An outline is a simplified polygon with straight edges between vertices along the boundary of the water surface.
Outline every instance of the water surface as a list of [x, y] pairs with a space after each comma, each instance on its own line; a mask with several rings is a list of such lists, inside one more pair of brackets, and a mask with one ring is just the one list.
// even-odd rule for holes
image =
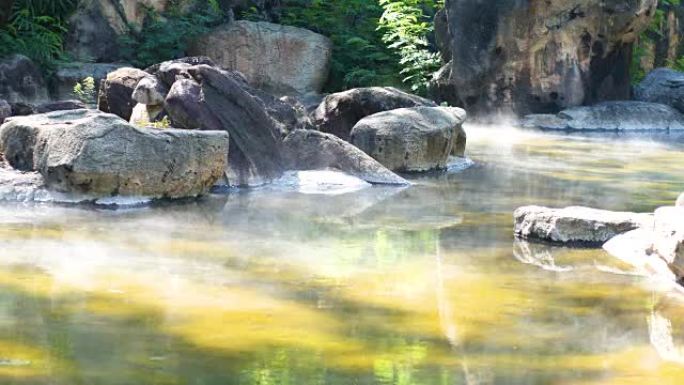
[[340, 195], [323, 195], [268, 188], [212, 196], [198, 201], [125, 210], [3, 203], [0, 207], [0, 384], [38, 385], [225, 384], [441, 384], [684, 384], [684, 300], [599, 250], [573, 250], [513, 242], [511, 212], [521, 204], [560, 206], [576, 204], [619, 210], [649, 211], [673, 202], [684, 187], [684, 142], [678, 136], [644, 137], [586, 137], [517, 132], [510, 129], [469, 127], [469, 155], [477, 164], [463, 172], [411, 177], [415, 185], [408, 188], [371, 188]]

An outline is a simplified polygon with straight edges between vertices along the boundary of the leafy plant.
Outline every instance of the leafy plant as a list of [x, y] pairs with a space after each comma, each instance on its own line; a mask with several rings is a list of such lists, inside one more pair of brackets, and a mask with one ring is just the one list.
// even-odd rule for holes
[[95, 101], [96, 93], [95, 81], [93, 77], [86, 77], [81, 81], [76, 84], [73, 88], [73, 93], [76, 98], [86, 104], [91, 104]]
[[6, 56], [16, 53], [26, 55], [46, 71], [53, 70], [57, 62], [64, 59], [63, 44], [64, 35], [67, 31], [66, 19], [76, 8], [77, 0], [19, 0], [14, 2], [8, 22], [0, 28], [0, 56]]
[[379, 29], [384, 33], [382, 39], [387, 44], [389, 48], [395, 51], [401, 59], [399, 63], [402, 68], [400, 72], [403, 76], [402, 81], [410, 86], [412, 91], [422, 94], [426, 92], [428, 82], [441, 65], [440, 55], [430, 45], [427, 38], [434, 30], [434, 25], [424, 12], [425, 8], [433, 11], [444, 4], [439, 0], [379, 0], [380, 4], [384, 10], [379, 22]]
[[122, 36], [119, 42], [123, 58], [132, 64], [142, 68], [163, 61], [180, 57], [184, 55], [188, 44], [192, 39], [207, 32], [213, 27], [223, 22], [225, 17], [220, 8], [217, 0], [202, 1], [197, 0], [193, 12], [181, 12], [180, 6], [172, 6], [166, 13], [160, 14], [151, 8], [147, 9], [147, 19], [139, 33], [131, 26], [130, 33]]
[[[354, 87], [381, 85], [401, 85], [399, 74], [399, 56], [382, 42], [382, 32], [377, 30], [379, 19], [384, 9], [374, 0], [291, 0], [285, 3], [279, 22], [282, 24], [305, 28], [329, 37], [333, 44], [331, 70], [326, 91], [333, 92]], [[243, 18], [260, 18], [259, 13], [254, 10], [239, 15]]]

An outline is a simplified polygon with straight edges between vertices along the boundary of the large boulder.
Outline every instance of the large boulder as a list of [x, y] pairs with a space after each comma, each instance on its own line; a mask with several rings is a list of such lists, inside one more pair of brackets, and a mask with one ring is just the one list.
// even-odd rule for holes
[[132, 99], [141, 104], [147, 105], [158, 106], [163, 104], [168, 93], [168, 89], [164, 83], [154, 76], [146, 76], [140, 79], [132, 94]]
[[101, 84], [98, 97], [98, 109], [104, 112], [112, 113], [126, 120], [129, 120], [133, 109], [137, 103], [133, 97], [133, 93], [142, 78], [152, 77], [149, 73], [132, 67], [124, 67], [108, 74], [106, 78]]
[[12, 114], [12, 108], [10, 104], [5, 100], [4, 99], [0, 99], [0, 124], [2, 124], [6, 118], [10, 117]]
[[92, 110], [83, 109], [11, 118], [0, 129], [0, 151], [4, 153], [8, 162], [16, 169], [39, 171], [48, 187], [58, 191], [103, 196], [123, 195], [130, 196], [147, 196], [161, 198], [179, 198], [196, 196], [207, 192], [224, 173], [228, 148], [228, 135], [223, 132], [205, 132], [170, 129], [166, 130], [138, 129], [114, 115]]
[[445, 168], [457, 138], [462, 131], [462, 125], [467, 117], [465, 111], [459, 108], [445, 107], [415, 107], [398, 109], [378, 113], [361, 119], [353, 128], [351, 134], [351, 143], [391, 170], [401, 172], [418, 172]]
[[608, 130], [619, 131], [673, 130], [679, 130], [684, 129], [684, 116], [672, 107], [662, 104], [632, 101], [624, 101], [622, 102], [606, 102], [591, 106], [574, 107], [563, 111], [557, 115], [545, 114], [537, 114], [529, 115], [522, 121], [522, 126], [526, 128], [535, 128], [549, 130], [567, 130], [600, 131]]
[[0, 96], [10, 103], [16, 103], [37, 104], [49, 100], [46, 84], [40, 71], [36, 65], [28, 58], [22, 55], [13, 55], [0, 61]]
[[351, 130], [359, 120], [367, 116], [380, 112], [403, 108], [426, 106], [436, 107], [433, 101], [413, 95], [391, 87], [369, 87], [367, 88], [358, 88], [328, 95], [324, 99], [312, 114], [312, 122], [321, 131], [333, 134], [345, 140], [349, 140]]
[[188, 51], [191, 55], [210, 57], [220, 66], [226, 69], [242, 72], [253, 86], [281, 94], [320, 92], [327, 80], [332, 52], [332, 43], [328, 38], [304, 29], [261, 22], [253, 22], [241, 20], [223, 25], [201, 37], [191, 45]]
[[536, 206], [525, 206], [517, 209], [514, 214], [516, 236], [525, 239], [545, 241], [553, 243], [586, 245], [599, 246], [618, 235], [638, 228], [652, 226], [654, 217], [650, 214], [642, 214], [626, 212], [615, 212], [584, 207], [569, 207], [560, 209]]
[[635, 99], [640, 101], [665, 104], [670, 106], [684, 113], [684, 72], [681, 72], [666, 68], [659, 68], [649, 73], [646, 77], [635, 89]]
[[69, 110], [82, 109], [87, 107], [82, 101], [73, 99], [68, 100], [61, 100], [49, 102], [38, 105], [35, 109], [37, 113], [45, 113], [55, 111], [65, 110]]
[[[117, 69], [130, 66], [126, 64], [106, 63], [70, 62], [59, 66], [54, 74], [53, 81], [50, 85], [52, 97], [58, 100], [74, 99], [74, 86], [89, 77], [93, 78], [95, 90], [99, 89], [101, 81], [106, 78], [108, 73], [116, 71]], [[92, 100], [93, 105], [98, 101]]]
[[632, 55], [632, 44], [641, 32], [647, 28], [657, 5], [658, 0], [607, 0], [603, 1], [576, 0], [521, 1], [517, 0], [446, 0], [445, 9], [448, 31], [439, 35], [448, 39], [448, 70], [440, 71], [435, 94], [452, 105], [463, 107], [473, 115], [549, 113], [580, 105], [591, 104], [605, 100], [627, 100], [630, 95], [629, 67]]
[[408, 185], [408, 181], [397, 175], [363, 152], [349, 143], [333, 135], [313, 130], [295, 130], [286, 137], [283, 143], [288, 168], [294, 170], [312, 170], [335, 169], [356, 177], [372, 184]]

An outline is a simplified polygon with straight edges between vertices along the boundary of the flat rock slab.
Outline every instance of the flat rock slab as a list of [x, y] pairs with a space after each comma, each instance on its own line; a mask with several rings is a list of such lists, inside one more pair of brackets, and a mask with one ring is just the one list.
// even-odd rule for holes
[[135, 127], [115, 115], [92, 110], [60, 111], [10, 119], [0, 127], [0, 152], [4, 153], [9, 164], [16, 169], [39, 172], [49, 189], [61, 192], [101, 197], [112, 196], [144, 196], [156, 198], [179, 198], [192, 197], [206, 193], [223, 174], [227, 163], [228, 145], [228, 136], [225, 132], [143, 129]]
[[556, 115], [542, 114], [527, 115], [521, 124], [525, 128], [534, 128], [546, 130], [591, 131], [625, 131], [680, 130], [684, 129], [684, 115], [668, 105], [653, 103], [633, 101], [622, 101], [618, 102], [606, 102], [591, 106], [576, 107], [565, 110]]
[[642, 214], [627, 212], [617, 212], [581, 207], [569, 207], [560, 209], [537, 206], [528, 206], [517, 209], [514, 214], [515, 222], [515, 235], [524, 239], [538, 240], [561, 244], [595, 246], [600, 246], [615, 236], [638, 228], [652, 226], [653, 218], [652, 214]]

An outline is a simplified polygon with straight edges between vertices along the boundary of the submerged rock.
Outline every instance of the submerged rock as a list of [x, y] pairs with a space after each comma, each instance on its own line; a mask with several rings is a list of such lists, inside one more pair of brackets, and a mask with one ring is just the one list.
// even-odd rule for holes
[[345, 140], [349, 140], [352, 128], [364, 117], [380, 112], [403, 108], [426, 106], [435, 107], [437, 106], [433, 101], [416, 96], [391, 87], [370, 87], [366, 88], [357, 88], [328, 95], [318, 106], [312, 115], [313, 124], [321, 131], [333, 134]]
[[641, 83], [635, 87], [635, 99], [640, 101], [664, 104], [672, 107], [684, 114], [684, 72], [681, 72], [666, 68], [659, 68], [649, 73]]
[[152, 76], [146, 72], [139, 69], [128, 67], [124, 67], [108, 74], [105, 80], [101, 84], [98, 99], [98, 109], [104, 112], [112, 113], [126, 120], [130, 119], [133, 108], [137, 103], [132, 97], [134, 90], [141, 79]]
[[642, 214], [627, 212], [617, 212], [581, 207], [570, 207], [559, 209], [536, 206], [528, 206], [517, 209], [514, 214], [515, 222], [515, 233], [519, 238], [547, 241], [555, 243], [591, 245], [601, 245], [615, 236], [653, 223], [653, 216], [649, 214]]
[[407, 185], [408, 182], [385, 167], [356, 147], [334, 135], [312, 130], [295, 130], [285, 138], [283, 145], [285, 150], [288, 168], [295, 170], [312, 170], [335, 169], [356, 177], [373, 184]]
[[320, 92], [327, 80], [332, 52], [332, 43], [327, 37], [305, 29], [262, 22], [254, 22], [242, 20], [220, 26], [196, 40], [189, 49], [190, 54], [209, 56], [222, 68], [243, 73], [253, 86], [282, 94], [297, 93]]
[[16, 169], [39, 171], [49, 188], [60, 192], [79, 193], [100, 196], [124, 195], [129, 196], [148, 196], [158, 198], [179, 198], [196, 196], [207, 192], [224, 173], [228, 148], [228, 135], [223, 132], [200, 132], [196, 131], [140, 129], [113, 115], [93, 110], [72, 110], [9, 119], [0, 129], [0, 151], [5, 153], [7, 161]]
[[671, 130], [679, 130], [684, 129], [684, 116], [670, 106], [652, 103], [631, 101], [623, 101], [619, 102], [605, 102], [593, 106], [577, 107], [565, 110], [556, 115], [528, 115], [522, 123], [522, 127], [552, 130], [609, 131]]
[[464, 144], [457, 140], [465, 137], [462, 126], [466, 118], [466, 112], [460, 108], [442, 107], [416, 107], [398, 109], [378, 113], [364, 118], [355, 125], [351, 133], [351, 142], [366, 153], [391, 170], [402, 172], [415, 172], [446, 168], [448, 159], [456, 143], [460, 148], [458, 150], [463, 156]]

